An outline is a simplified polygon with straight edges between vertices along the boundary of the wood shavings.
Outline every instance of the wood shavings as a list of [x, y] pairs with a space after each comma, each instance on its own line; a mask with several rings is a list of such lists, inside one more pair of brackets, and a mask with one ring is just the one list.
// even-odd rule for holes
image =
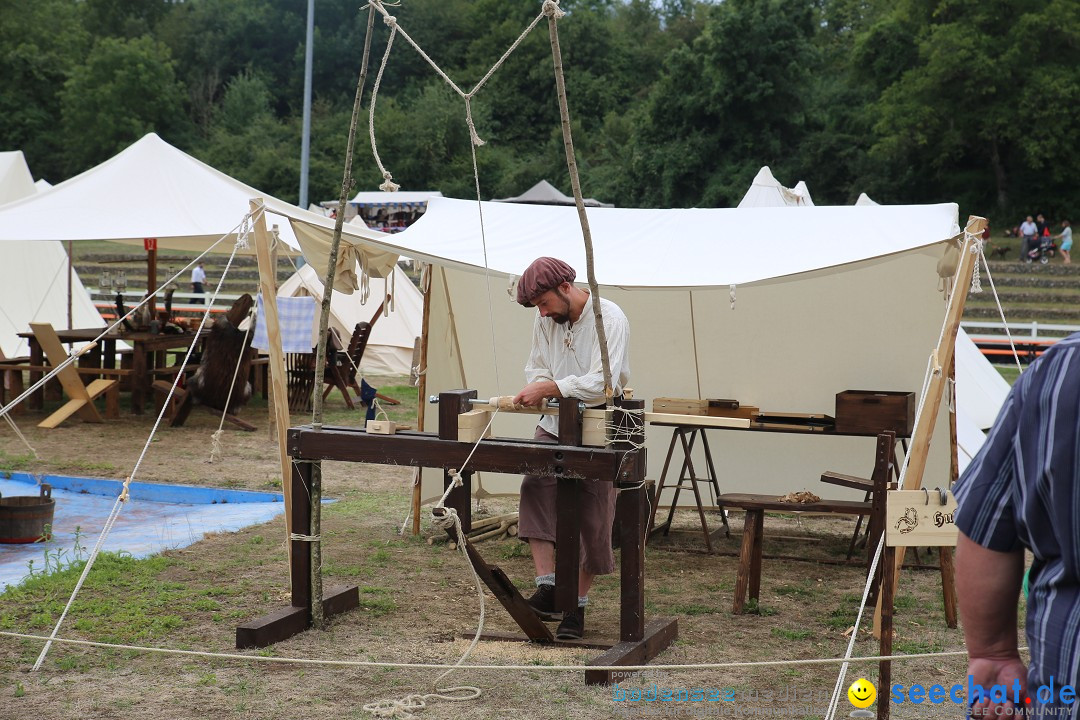
[[806, 504], [819, 502], [822, 499], [809, 491], [800, 491], [786, 494], [778, 499], [779, 502], [801, 504]]

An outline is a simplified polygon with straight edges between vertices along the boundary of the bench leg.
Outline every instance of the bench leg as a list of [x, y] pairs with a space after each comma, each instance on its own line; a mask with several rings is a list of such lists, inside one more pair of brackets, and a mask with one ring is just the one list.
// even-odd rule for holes
[[760, 582], [760, 571], [761, 551], [760, 534], [763, 523], [763, 510], [745, 510], [744, 526], [732, 612], [736, 614], [741, 614], [744, 608], [748, 587], [750, 590], [752, 599], [757, 599]]
[[120, 417], [119, 406], [119, 383], [115, 382], [106, 390], [105, 397], [105, 417], [108, 419], [117, 419]]

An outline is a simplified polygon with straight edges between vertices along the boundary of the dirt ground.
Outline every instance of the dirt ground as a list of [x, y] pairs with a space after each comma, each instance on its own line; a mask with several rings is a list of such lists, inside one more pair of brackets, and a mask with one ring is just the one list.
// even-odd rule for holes
[[[55, 645], [40, 672], [28, 672], [41, 648], [40, 642], [0, 637], [0, 718], [170, 718], [367, 718], [363, 704], [432, 690], [437, 671], [270, 663]], [[676, 512], [676, 533], [653, 540], [647, 550], [647, 615], [678, 618], [679, 638], [653, 665], [835, 658], [843, 655], [865, 579], [862, 566], [843, 563], [854, 520], [791, 516], [767, 516], [764, 551], [790, 559], [765, 559], [759, 614], [731, 615], [742, 517], [731, 512], [731, 538], [719, 537], [717, 555], [705, 555], [695, 512]], [[362, 609], [336, 617], [325, 631], [309, 631], [251, 657], [455, 663], [469, 644], [461, 635], [477, 625], [480, 601], [460, 553], [424, 541], [434, 533], [425, 514], [421, 537], [397, 534], [409, 511], [411, 469], [325, 463], [325, 492], [339, 501], [324, 508], [324, 572], [326, 585], [359, 584]], [[209, 537], [191, 546], [127, 565], [97, 584], [88, 583], [61, 630], [61, 637], [233, 654], [235, 625], [289, 604], [284, 523], [281, 517], [267, 524]], [[442, 684], [479, 686], [483, 695], [469, 702], [431, 701], [419, 718], [792, 717], [823, 718], [839, 667], [796, 663], [773, 667], [678, 670], [654, 669], [619, 688], [717, 689], [732, 702], [633, 702], [617, 699], [613, 687], [586, 687], [580, 671], [543, 671], [543, 666], [584, 664], [600, 651], [542, 648], [522, 642], [480, 642], [468, 663], [536, 665], [536, 670], [455, 671]], [[227, 428], [220, 461], [207, 463], [217, 417], [195, 412], [185, 428], [159, 430], [136, 479], [264, 490], [279, 488], [276, 450], [266, 430], [265, 405], [257, 402], [242, 413], [261, 427], [253, 434]], [[97, 426], [74, 421], [52, 431], [36, 430], [37, 413], [16, 418], [43, 460], [35, 461], [5, 426], [0, 433], [3, 468], [115, 477], [129, 475], [152, 425], [153, 416], [129, 416]], [[897, 602], [895, 652], [910, 653], [962, 650], [962, 631], [945, 627], [939, 573], [925, 569], [904, 570]], [[78, 576], [68, 573], [63, 580], [0, 594], [0, 630], [47, 635]], [[966, 661], [956, 656], [894, 663], [892, 683], [949, 684], [964, 682]], [[618, 636], [618, 574], [599, 578], [590, 596], [587, 629], [589, 636]], [[480, 552], [526, 589], [532, 584], [531, 560], [524, 543], [513, 539], [480, 543]], [[962, 717], [957, 705], [933, 707], [893, 706], [893, 717]], [[876, 683], [878, 665], [865, 663], [850, 668], [837, 717], [849, 715], [846, 686], [862, 675]], [[515, 625], [488, 594], [485, 628], [512, 632]], [[328, 422], [357, 424], [360, 419], [332, 395]], [[865, 618], [853, 654], [874, 656], [878, 651]], [[511, 500], [484, 500], [481, 515], [515, 510]], [[719, 514], [710, 514], [710, 527], [719, 526]]]

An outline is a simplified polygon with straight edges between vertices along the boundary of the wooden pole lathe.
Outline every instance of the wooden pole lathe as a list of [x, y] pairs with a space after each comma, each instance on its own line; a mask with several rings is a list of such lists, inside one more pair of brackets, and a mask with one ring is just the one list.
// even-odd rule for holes
[[[292, 465], [288, 454], [286, 431], [291, 425], [289, 413], [286, 374], [276, 302], [276, 268], [272, 265], [269, 235], [266, 228], [265, 215], [257, 210], [263, 205], [262, 198], [250, 200], [250, 206], [254, 219], [255, 246], [259, 272], [260, 288], [269, 344], [269, 375], [273, 395], [277, 400], [274, 405], [276, 423], [279, 430], [277, 440], [285, 508], [286, 540], [290, 536], [292, 525]], [[291, 560], [292, 544], [287, 542]]]
[[[973, 272], [978, 256], [971, 251], [974, 239], [980, 237], [988, 220], [977, 216], [969, 216], [960, 250], [959, 262], [953, 277], [952, 292], [946, 309], [944, 328], [934, 354], [934, 364], [931, 369], [931, 377], [913, 435], [908, 465], [902, 490], [913, 490], [921, 488], [931, 441], [935, 429], [938, 412], [945, 388], [948, 369], [952, 364], [956, 338]], [[897, 550], [892, 569], [894, 587], [898, 587], [900, 569], [903, 564], [905, 553], [902, 547]], [[879, 595], [874, 617], [874, 636], [880, 638], [882, 603]], [[884, 568], [883, 572], [889, 572], [889, 568]]]

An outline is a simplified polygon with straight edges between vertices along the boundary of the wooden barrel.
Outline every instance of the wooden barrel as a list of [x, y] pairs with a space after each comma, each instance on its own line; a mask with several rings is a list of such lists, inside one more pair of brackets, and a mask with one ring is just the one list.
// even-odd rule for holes
[[51, 485], [42, 483], [39, 497], [28, 496], [0, 497], [0, 543], [10, 544], [21, 543], [32, 543], [46, 538], [46, 527], [51, 531], [55, 507], [55, 500], [51, 498]]

